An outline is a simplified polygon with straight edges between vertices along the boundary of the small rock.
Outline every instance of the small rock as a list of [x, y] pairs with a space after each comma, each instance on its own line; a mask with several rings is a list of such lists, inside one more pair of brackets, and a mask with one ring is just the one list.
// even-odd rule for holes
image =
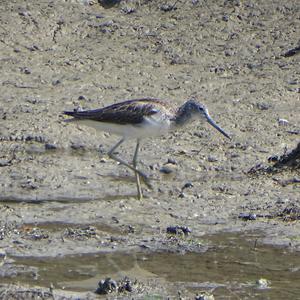
[[261, 278], [257, 280], [256, 283], [257, 287], [261, 289], [264, 289], [269, 288], [269, 283], [270, 283], [267, 279], [263, 278]]
[[278, 199], [276, 202], [276, 204], [284, 204], [289, 202], [289, 199]]
[[20, 9], [19, 14], [21, 16], [26, 17], [31, 16], [31, 13], [29, 11], [22, 9]]
[[126, 292], [133, 292], [133, 284], [129, 278], [127, 277], [123, 278], [122, 280], [118, 282], [119, 284], [118, 291], [119, 293]]
[[27, 49], [33, 52], [34, 51], [40, 50], [39, 46], [35, 44], [31, 45], [33, 46], [26, 47]]
[[213, 300], [215, 299], [213, 295], [214, 294], [210, 294], [209, 292], [200, 292], [200, 293], [196, 295], [195, 300]]
[[228, 15], [224, 15], [222, 18], [223, 21], [228, 22], [229, 18], [229, 16]]
[[116, 281], [111, 279], [112, 278], [106, 278], [105, 280], [101, 280], [98, 284], [98, 287], [95, 293], [100, 294], [106, 294], [111, 293], [117, 290], [118, 286]]
[[279, 126], [287, 126], [289, 123], [289, 121], [285, 119], [279, 118], [278, 121]]
[[256, 107], [260, 110], [267, 110], [271, 108], [271, 105], [267, 103], [256, 103]]
[[99, 24], [98, 23], [98, 27], [111, 27], [114, 23], [114, 21], [113, 20], [109, 20], [104, 22], [103, 22]]
[[161, 167], [159, 171], [162, 173], [167, 174], [173, 173], [171, 172], [175, 171], [171, 168], [167, 166], [163, 166], [162, 169]]
[[183, 191], [184, 189], [193, 187], [193, 184], [191, 182], [187, 182], [187, 184], [186, 182], [182, 188]]
[[130, 14], [136, 12], [136, 9], [133, 7], [126, 6], [122, 8], [122, 12], [124, 12], [126, 14]]
[[209, 161], [207, 162], [217, 162], [218, 160], [216, 157], [212, 156], [209, 155], [207, 160]]
[[169, 158], [168, 157], [167, 164], [170, 164], [177, 165], [177, 163], [175, 159]]
[[238, 217], [239, 218], [245, 220], [256, 220], [257, 217], [256, 214], [248, 213], [240, 213]]
[[21, 72], [25, 74], [31, 74], [31, 70], [29, 68], [25, 67], [23, 68], [21, 68]]
[[58, 80], [53, 80], [52, 83], [53, 87], [54, 86], [61, 84], [61, 80], [57, 79]]
[[45, 149], [48, 150], [53, 150], [57, 149], [57, 145], [50, 143], [46, 143], [45, 145]]
[[273, 155], [268, 158], [268, 162], [275, 162], [279, 161], [280, 157], [277, 155]]
[[111, 218], [114, 222], [115, 223], [117, 224], [120, 223], [119, 219], [117, 217], [114, 216]]
[[129, 225], [128, 228], [128, 233], [135, 233], [135, 227], [131, 225]]
[[85, 145], [83, 143], [79, 142], [72, 142], [71, 144], [71, 148], [75, 150], [83, 150], [85, 149]]
[[174, 10], [175, 10], [178, 8], [174, 5], [176, 4], [171, 3], [173, 4], [165, 4], [161, 5], [160, 10], [165, 11], [163, 12], [168, 12]]
[[167, 233], [170, 234], [174, 234], [179, 235], [177, 234], [181, 235], [179, 234], [189, 235], [191, 233], [191, 229], [189, 227], [183, 226], [171, 226], [167, 227]]

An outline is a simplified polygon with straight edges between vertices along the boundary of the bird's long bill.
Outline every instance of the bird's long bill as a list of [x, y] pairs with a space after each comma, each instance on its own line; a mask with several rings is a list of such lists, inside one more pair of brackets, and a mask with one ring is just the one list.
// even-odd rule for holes
[[229, 139], [231, 139], [230, 135], [224, 131], [221, 127], [216, 124], [209, 115], [205, 116], [207, 117], [207, 120], [209, 124], [210, 124], [220, 132], [226, 137]]

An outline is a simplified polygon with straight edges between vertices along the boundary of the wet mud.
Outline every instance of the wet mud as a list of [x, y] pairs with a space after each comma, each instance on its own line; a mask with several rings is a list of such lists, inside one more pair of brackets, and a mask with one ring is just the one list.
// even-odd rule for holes
[[[205, 297], [233, 299], [247, 297], [296, 299], [300, 294], [297, 284], [299, 280], [300, 185], [299, 156], [300, 111], [299, 52], [300, 5], [297, 0], [281, 1], [135, 1], [7, 1], [0, 3], [0, 57], [1, 61], [0, 140], [0, 294], [3, 299], [51, 298], [60, 299], [93, 299], [99, 297], [150, 299], [180, 298], [201, 300], [201, 291], [208, 293]], [[160, 138], [142, 140], [139, 167], [150, 176], [153, 189], [144, 186], [145, 200], [137, 201], [134, 174], [108, 158], [106, 153], [119, 138], [102, 132], [95, 133], [93, 129], [64, 122], [62, 111], [79, 107], [93, 109], [123, 100], [146, 96], [167, 99], [177, 105], [195, 96], [208, 107], [211, 115], [233, 138], [229, 141], [208, 125], [196, 121], [184, 129]], [[129, 141], [119, 149], [119, 155], [131, 161], [135, 142]], [[105, 296], [95, 293], [98, 288], [112, 291]]]

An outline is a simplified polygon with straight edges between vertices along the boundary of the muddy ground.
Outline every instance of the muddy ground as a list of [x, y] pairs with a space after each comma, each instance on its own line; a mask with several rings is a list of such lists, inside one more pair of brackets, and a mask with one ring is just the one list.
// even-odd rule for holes
[[[299, 182], [299, 169], [276, 172], [248, 174], [249, 170], [259, 164], [269, 165], [268, 158], [280, 155], [296, 147], [300, 132], [300, 57], [297, 51], [300, 33], [300, 4], [298, 0], [280, 1], [269, 0], [263, 1], [122, 1], [116, 5], [106, 6], [86, 1], [3, 1], [0, 5], [0, 57], [1, 61], [0, 154], [0, 244], [2, 256], [12, 268], [14, 259], [30, 257], [64, 257], [70, 255], [119, 252], [128, 253], [143, 251], [185, 253], [190, 252], [203, 253], [209, 246], [201, 240], [203, 236], [227, 232], [254, 232], [259, 235], [259, 243], [283, 247], [296, 254], [300, 249], [300, 225], [298, 217], [290, 217], [291, 207], [297, 212], [300, 205]], [[122, 100], [146, 96], [168, 99], [178, 106], [193, 95], [207, 105], [212, 116], [222, 127], [232, 134], [232, 140], [227, 140], [207, 124], [195, 122], [183, 130], [158, 139], [144, 139], [142, 146], [140, 167], [152, 178], [153, 190], [144, 187], [145, 200], [137, 201], [133, 174], [107, 157], [105, 152], [117, 141], [117, 137], [88, 128], [65, 123], [61, 112], [76, 107], [97, 108]], [[160, 282], [149, 283], [137, 294], [144, 295], [150, 292], [172, 296], [168, 284]], [[15, 265], [12, 276], [3, 262], [1, 275], [5, 282], [17, 284], [20, 271]], [[187, 239], [184, 233], [173, 235], [167, 234], [167, 226], [187, 226], [191, 231]], [[129, 142], [121, 148], [120, 155], [131, 158], [135, 143]], [[87, 294], [74, 294], [83, 299], [96, 297], [92, 290]], [[16, 286], [5, 286], [6, 291], [15, 294]], [[170, 174], [161, 173], [163, 167], [168, 167]], [[61, 291], [62, 300], [71, 296]], [[164, 293], [158, 286], [164, 286]], [[187, 292], [187, 299], [193, 295]]]

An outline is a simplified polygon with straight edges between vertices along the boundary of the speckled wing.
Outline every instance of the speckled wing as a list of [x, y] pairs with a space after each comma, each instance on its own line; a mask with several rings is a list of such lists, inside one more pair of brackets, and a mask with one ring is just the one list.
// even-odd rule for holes
[[72, 116], [76, 119], [81, 120], [90, 120], [94, 121], [112, 123], [122, 125], [129, 124], [133, 124], [137, 125], [143, 122], [144, 117], [149, 117], [155, 114], [159, 111], [156, 107], [161, 102], [157, 99], [149, 99], [144, 99], [130, 100], [114, 104], [100, 109], [83, 111], [65, 111], [64, 114]]

